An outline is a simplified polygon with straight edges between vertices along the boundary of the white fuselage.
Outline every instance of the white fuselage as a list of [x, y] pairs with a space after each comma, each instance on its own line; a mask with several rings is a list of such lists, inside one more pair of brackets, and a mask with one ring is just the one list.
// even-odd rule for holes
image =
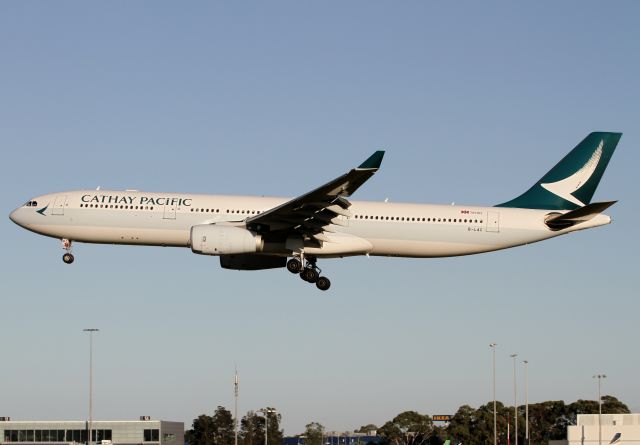
[[[331, 242], [323, 243], [323, 248], [304, 249], [306, 253], [319, 257], [335, 257], [365, 254], [380, 256], [415, 257], [441, 257], [474, 254], [502, 249], [539, 241], [573, 231], [608, 224], [611, 219], [605, 215], [599, 215], [588, 221], [564, 230], [552, 231], [544, 223], [546, 217], [555, 211], [492, 207], [352, 201], [349, 218], [340, 216], [341, 225], [332, 225]], [[118, 244], [189, 247], [192, 226], [212, 223], [242, 225], [244, 220], [286, 202], [288, 198], [168, 193], [153, 193], [133, 191], [81, 190], [39, 196], [33, 200], [36, 204], [18, 208], [10, 215], [13, 221], [33, 232], [52, 237], [80, 242]], [[291, 253], [286, 246], [266, 243], [257, 252], [287, 256]]]

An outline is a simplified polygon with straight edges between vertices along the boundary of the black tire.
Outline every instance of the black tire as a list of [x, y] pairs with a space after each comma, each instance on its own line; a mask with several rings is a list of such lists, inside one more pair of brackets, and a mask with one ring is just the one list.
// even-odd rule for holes
[[63, 262], [67, 264], [70, 264], [74, 262], [74, 257], [71, 253], [67, 253], [63, 255]]
[[309, 267], [304, 270], [304, 280], [310, 283], [314, 283], [318, 280], [319, 276], [319, 273], [314, 269]]
[[331, 285], [331, 283], [329, 279], [325, 277], [319, 277], [316, 282], [316, 286], [319, 290], [325, 291], [329, 289]]
[[297, 258], [292, 258], [287, 262], [286, 266], [288, 270], [292, 273], [296, 274], [300, 272], [302, 268], [302, 264], [300, 260]]
[[300, 273], [301, 278], [305, 281], [309, 282], [310, 283], [315, 283], [317, 280], [319, 275], [317, 271], [314, 269], [308, 267], [303, 269]]

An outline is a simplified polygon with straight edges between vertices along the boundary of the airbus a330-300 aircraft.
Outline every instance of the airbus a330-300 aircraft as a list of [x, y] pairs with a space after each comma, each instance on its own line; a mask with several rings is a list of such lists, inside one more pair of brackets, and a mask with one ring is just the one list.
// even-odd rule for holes
[[347, 199], [379, 169], [385, 152], [377, 151], [356, 168], [316, 189], [293, 199], [288, 198], [144, 192], [138, 191], [81, 190], [42, 195], [31, 199], [9, 215], [13, 222], [33, 232], [62, 240], [64, 263], [73, 263], [72, 242], [189, 247], [196, 254], [219, 256], [222, 268], [241, 270], [255, 270], [285, 267], [322, 290], [328, 290], [330, 283], [317, 266], [317, 259], [362, 255], [426, 258], [477, 254], [532, 243], [575, 231], [610, 224], [611, 218], [601, 213], [616, 201], [591, 203], [591, 199], [619, 141], [621, 133], [595, 132], [590, 134], [553, 168], [523, 194], [512, 200], [492, 207], [353, 201]]

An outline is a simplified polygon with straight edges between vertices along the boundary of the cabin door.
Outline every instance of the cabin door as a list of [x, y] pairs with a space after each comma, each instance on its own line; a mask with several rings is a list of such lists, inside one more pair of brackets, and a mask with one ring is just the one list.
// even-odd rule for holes
[[54, 202], [53, 209], [52, 207], [51, 215], [64, 215], [64, 211], [67, 201], [67, 196], [57, 196]]
[[164, 207], [163, 219], [176, 219], [176, 211], [177, 205], [175, 204], [166, 204]]
[[499, 232], [499, 222], [500, 214], [497, 212], [488, 211], [487, 216], [487, 220], [486, 231], [489, 232]]

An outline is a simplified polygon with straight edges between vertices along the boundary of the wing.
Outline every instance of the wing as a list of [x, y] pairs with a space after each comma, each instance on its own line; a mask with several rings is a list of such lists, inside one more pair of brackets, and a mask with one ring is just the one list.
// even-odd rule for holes
[[266, 233], [288, 237], [292, 235], [299, 235], [304, 241], [313, 243], [317, 245], [330, 240], [322, 233], [331, 231], [331, 225], [346, 225], [341, 216], [348, 218], [351, 214], [348, 209], [352, 205], [346, 198], [350, 196], [379, 169], [384, 155], [384, 151], [377, 151], [356, 168], [316, 189], [269, 210], [263, 212], [246, 220], [247, 228], [262, 234]]

